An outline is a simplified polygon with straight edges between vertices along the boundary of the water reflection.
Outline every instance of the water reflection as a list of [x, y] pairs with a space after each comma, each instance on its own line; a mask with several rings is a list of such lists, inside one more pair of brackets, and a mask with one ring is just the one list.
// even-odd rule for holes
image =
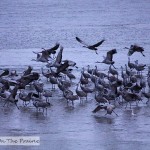
[[114, 119], [110, 117], [106, 116], [101, 116], [93, 115], [93, 116], [97, 123], [109, 124], [113, 124], [114, 123]]
[[[38, 120], [38, 122], [44, 123], [45, 123], [45, 121], [48, 121], [50, 116], [46, 115], [42, 112], [32, 112], [30, 115], [30, 119], [34, 120]], [[44, 122], [43, 122], [43, 121], [44, 121]]]

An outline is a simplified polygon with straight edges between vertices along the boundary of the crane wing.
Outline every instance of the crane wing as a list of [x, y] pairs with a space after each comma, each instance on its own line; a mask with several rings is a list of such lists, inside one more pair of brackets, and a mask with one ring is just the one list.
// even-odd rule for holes
[[60, 44], [58, 43], [56, 43], [54, 47], [50, 48], [50, 50], [57, 50], [59, 48]]
[[94, 47], [97, 47], [101, 45], [105, 40], [104, 39], [99, 42], [93, 45], [90, 46]]
[[76, 37], [76, 40], [82, 44], [86, 46], [90, 46], [87, 44], [78, 37]]
[[99, 105], [91, 112], [95, 113], [102, 109], [106, 109], [104, 107], [106, 106], [100, 105]]
[[110, 61], [113, 61], [113, 56], [116, 52], [117, 53], [116, 49], [113, 49], [107, 52], [107, 54], [106, 59]]
[[59, 52], [56, 58], [55, 63], [56, 61], [59, 65], [61, 63], [62, 59], [62, 57], [63, 47], [61, 47]]

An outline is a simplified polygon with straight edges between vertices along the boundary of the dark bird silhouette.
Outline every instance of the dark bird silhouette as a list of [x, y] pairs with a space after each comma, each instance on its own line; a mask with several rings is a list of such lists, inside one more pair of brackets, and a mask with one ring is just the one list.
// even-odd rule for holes
[[43, 51], [37, 53], [43, 53], [41, 54], [48, 55], [55, 54], [57, 49], [59, 48], [60, 44], [58, 43], [56, 43], [54, 47], [47, 49], [43, 48], [42, 47]]
[[98, 112], [98, 111], [103, 109], [107, 111], [105, 115], [110, 114], [113, 112], [117, 115], [115, 116], [119, 116], [114, 112], [115, 106], [114, 105], [110, 105], [106, 106], [102, 105], [98, 105], [92, 112], [94, 113]]
[[34, 81], [34, 80], [38, 80], [40, 76], [39, 73], [35, 72], [32, 73], [28, 75], [24, 76], [23, 76], [19, 79], [17, 80], [17, 84], [19, 87], [19, 89], [25, 89], [25, 86]]
[[[23, 95], [23, 93], [19, 93], [19, 98], [23, 101], [23, 105], [26, 106], [29, 104], [32, 97], [32, 92], [28, 93], [27, 95]], [[29, 103], [26, 103], [27, 102]]]
[[15, 86], [12, 90], [9, 96], [5, 98], [4, 97], [5, 102], [3, 106], [5, 106], [7, 104], [8, 105], [10, 103], [16, 104], [14, 105], [19, 109], [18, 105], [17, 104], [18, 100], [16, 98], [15, 100], [17, 93], [18, 89], [18, 85], [15, 85]]
[[69, 90], [65, 90], [63, 93], [63, 96], [66, 98], [67, 102], [67, 106], [70, 100], [72, 102], [72, 106], [74, 106], [74, 102], [75, 100], [79, 100], [79, 99], [78, 95], [73, 95], [73, 92]]
[[9, 103], [13, 103], [19, 110], [19, 108], [17, 104], [18, 100], [13, 98], [11, 94], [9, 97], [5, 99], [5, 102], [3, 106], [4, 108], [7, 103], [8, 106]]
[[56, 75], [57, 75], [61, 72], [66, 70], [69, 66], [69, 62], [66, 60], [65, 62], [58, 67], [56, 71]]
[[128, 66], [130, 69], [134, 69], [136, 65], [135, 64], [130, 62], [130, 57], [128, 57]]
[[113, 49], [107, 52], [107, 54], [106, 59], [112, 61], [113, 61], [113, 55], [117, 53], [117, 50], [115, 49]]
[[131, 45], [130, 48], [126, 47], [125, 48], [125, 49], [129, 49], [128, 54], [128, 56], [130, 56], [135, 52], [139, 52], [145, 57], [144, 53], [143, 55], [144, 49], [144, 48], [137, 45]]
[[141, 98], [138, 94], [129, 92], [127, 91], [123, 91], [121, 95], [122, 95], [122, 97], [126, 102], [126, 108], [129, 102], [130, 106], [131, 109], [131, 102], [136, 102], [137, 100], [140, 101], [141, 99]]
[[[38, 53], [37, 54], [37, 58], [36, 59], [32, 59], [32, 61], [43, 62], [44, 63], [48, 63], [50, 56], [46, 54], [46, 56], [44, 52], [44, 55], [42, 52], [42, 55]], [[34, 53], [35, 53], [35, 52], [34, 51]]]
[[113, 60], [113, 55], [117, 53], [117, 50], [115, 49], [111, 49], [113, 50], [108, 51], [106, 57], [104, 55], [104, 60], [101, 62], [97, 61], [96, 63], [104, 63], [110, 65], [110, 64], [116, 69], [113, 64], [115, 63]]
[[39, 53], [43, 53], [41, 54], [48, 57], [52, 54], [55, 54], [57, 49], [59, 48], [60, 44], [58, 43], [56, 43], [54, 47], [48, 49], [42, 48], [44, 50]]
[[2, 73], [1, 72], [0, 77], [9, 75], [10, 72], [9, 69], [4, 69]]
[[62, 59], [63, 47], [61, 46], [60, 50], [57, 55], [55, 61], [53, 63], [46, 65], [49, 67], [56, 67], [56, 68], [60, 66], [61, 64]]
[[85, 46], [82, 47], [85, 47], [91, 50], [93, 50], [97, 53], [95, 54], [99, 54], [97, 52], [98, 49], [96, 48], [101, 45], [105, 40], [104, 39], [97, 43], [93, 45], [89, 45], [87, 44], [78, 37], [76, 37], [76, 40]]
[[52, 77], [52, 73], [49, 72], [49, 70], [46, 72], [44, 72], [43, 68], [41, 68], [42, 72], [42, 75], [47, 78], [47, 82], [49, 79], [51, 75]]
[[52, 97], [52, 92], [48, 90], [44, 90], [43, 92], [43, 96], [46, 98], [46, 102], [49, 102], [49, 98]]
[[87, 93], [83, 91], [78, 89], [79, 85], [79, 84], [78, 82], [76, 89], [76, 93], [78, 96], [80, 100], [81, 103], [81, 98], [83, 97], [87, 97]]
[[2, 79], [0, 82], [2, 84], [1, 88], [1, 92], [5, 92], [3, 91], [8, 90], [10, 89], [10, 85], [9, 81], [5, 80]]
[[38, 112], [39, 107], [40, 108], [44, 109], [43, 110], [43, 113], [45, 108], [46, 110], [46, 115], [47, 113], [47, 108], [53, 105], [48, 102], [36, 101], [34, 101], [33, 104], [34, 108], [35, 106]]
[[58, 49], [60, 44], [58, 43], [56, 43], [55, 46], [49, 49], [47, 49], [41, 48], [44, 50], [40, 52], [34, 52], [33, 50], [33, 53], [37, 54], [37, 58], [36, 59], [32, 59], [32, 60], [36, 61], [40, 62], [38, 61], [43, 62], [47, 62], [50, 60], [48, 59], [52, 57], [49, 55], [54, 54], [55, 54], [57, 49]]
[[33, 69], [31, 66], [27, 66], [29, 67], [23, 72], [23, 76], [29, 75]]
[[37, 82], [33, 82], [34, 87], [37, 92], [39, 96], [40, 98], [40, 96], [43, 91], [44, 84], [42, 83]]

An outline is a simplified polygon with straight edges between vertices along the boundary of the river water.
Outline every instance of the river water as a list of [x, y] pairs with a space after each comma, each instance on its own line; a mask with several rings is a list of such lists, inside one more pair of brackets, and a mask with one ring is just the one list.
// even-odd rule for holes
[[[127, 50], [123, 47], [128, 47], [132, 44], [138, 44], [144, 48], [146, 57], [144, 57], [140, 54], [136, 53], [131, 56], [131, 61], [139, 60], [139, 63], [144, 63], [150, 66], [150, 52], [149, 48], [150, 30], [150, 4], [149, 0], [138, 1], [136, 0], [111, 0], [113, 1], [105, 0], [68, 0], [55, 1], [49, 0], [0, 0], [0, 68], [7, 68], [16, 69], [20, 72], [26, 69], [28, 65], [32, 65], [35, 70], [39, 70], [44, 64], [32, 61], [30, 60], [36, 56], [31, 51], [40, 51], [42, 47], [47, 48], [51, 47], [58, 41], [64, 48], [63, 59], [69, 59], [77, 62], [78, 69], [73, 71], [77, 78], [74, 82], [72, 89], [73, 91], [80, 76], [81, 68], [89, 65], [94, 68], [96, 61], [101, 61], [108, 50], [116, 48], [118, 53], [115, 56], [115, 65], [120, 72], [120, 67], [127, 63]], [[149, 105], [145, 105], [145, 100], [139, 103], [139, 106], [133, 106], [134, 115], [132, 115], [130, 108], [125, 109], [125, 106], [118, 106], [115, 110], [119, 117], [115, 116], [115, 114], [104, 116], [105, 112], [100, 112], [93, 115], [92, 110], [96, 107], [93, 95], [90, 95], [88, 101], [82, 105], [76, 100], [74, 108], [68, 107], [65, 100], [64, 100], [60, 91], [57, 88], [50, 101], [53, 105], [48, 111], [46, 115], [41, 112], [37, 113], [35, 108], [31, 106], [26, 108], [19, 103], [20, 110], [14, 107], [4, 107], [1, 101], [0, 110], [1, 117], [0, 122], [0, 136], [39, 136], [41, 140], [40, 146], [0, 146], [0, 149], [27, 149], [32, 150], [36, 149], [68, 150], [81, 150], [85, 148], [88, 150], [118, 150], [123, 149], [127, 150], [136, 148], [138, 150], [149, 150], [150, 144], [150, 128], [150, 114]], [[104, 38], [106, 40], [98, 51], [99, 55], [82, 47], [75, 39], [77, 35], [87, 42], [93, 44]], [[108, 70], [108, 66], [104, 64], [97, 64], [99, 69], [105, 72]], [[46, 82], [46, 79], [42, 78], [45, 88], [51, 88], [51, 84]]]

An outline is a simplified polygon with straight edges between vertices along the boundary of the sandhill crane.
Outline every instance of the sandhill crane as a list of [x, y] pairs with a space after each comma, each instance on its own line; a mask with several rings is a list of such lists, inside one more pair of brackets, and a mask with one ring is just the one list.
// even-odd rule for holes
[[121, 94], [123, 98], [127, 103], [126, 104], [126, 108], [129, 102], [130, 106], [131, 109], [131, 102], [136, 102], [138, 99], [138, 101], [141, 100], [141, 97], [138, 95], [134, 93], [126, 92], [128, 91], [123, 91]]
[[44, 84], [42, 83], [34, 82], [33, 84], [35, 89], [38, 93], [39, 97], [43, 91]]
[[23, 76], [19, 79], [17, 81], [18, 86], [19, 84], [19, 89], [25, 89], [25, 86], [36, 80], [38, 80], [40, 76], [39, 73], [35, 72], [32, 72], [31, 74], [24, 76]]
[[117, 50], [115, 49], [111, 49], [113, 50], [108, 51], [106, 57], [107, 60], [113, 61], [113, 55], [117, 53]]
[[81, 102], [81, 98], [84, 97], [88, 98], [87, 97], [87, 93], [86, 93], [83, 91], [78, 89], [79, 85], [79, 82], [76, 87], [76, 93], [79, 97], [80, 98], [80, 102]]
[[104, 103], [109, 103], [109, 101], [104, 97], [103, 97], [101, 93], [96, 94], [96, 91], [95, 94], [95, 99], [98, 104], [102, 103], [106, 104]]
[[104, 80], [99, 78], [98, 81], [99, 85], [100, 84], [105, 88], [109, 88], [110, 84], [109, 82], [108, 84], [108, 82]]
[[101, 84], [98, 83], [98, 79], [96, 79], [95, 82], [95, 90], [100, 91], [98, 92], [103, 92], [104, 88]]
[[9, 81], [7, 80], [1, 79], [0, 83], [2, 84], [0, 88], [2, 93], [3, 92], [6, 90], [9, 90], [11, 85]]
[[142, 53], [144, 52], [144, 48], [139, 46], [135, 44], [136, 45], [131, 45], [130, 48], [124, 47], [127, 49], [129, 49], [128, 54], [128, 56], [130, 56], [135, 52], [139, 52], [144, 56], [146, 56]]
[[49, 79], [50, 83], [52, 84], [52, 90], [55, 90], [55, 86], [57, 83], [57, 78], [53, 77], [55, 76], [50, 76], [50, 79], [49, 77], [50, 81]]
[[16, 81], [22, 82], [22, 80], [28, 80], [29, 79], [33, 81], [34, 80], [38, 80], [40, 76], [38, 72], [33, 72], [25, 76], [23, 76], [19, 79]]
[[74, 106], [74, 102], [75, 100], [79, 100], [79, 99], [78, 95], [67, 95], [67, 97], [69, 101], [67, 101], [67, 105], [68, 104], [70, 100], [72, 102], [72, 106]]
[[42, 75], [47, 78], [47, 82], [49, 79], [51, 75], [52, 77], [52, 73], [50, 73], [48, 69], [47, 73], [46, 71], [45, 73], [42, 66], [41, 71], [42, 69]]
[[93, 45], [89, 45], [84, 42], [78, 37], [76, 37], [76, 40], [85, 46], [82, 47], [85, 47], [91, 50], [94, 50], [96, 54], [98, 54], [97, 51], [98, 50], [97, 47], [101, 45], [105, 40], [104, 39], [97, 43]]
[[[87, 87], [84, 87], [84, 86], [80, 84], [81, 89], [86, 93], [87, 93], [88, 96], [88, 93], [92, 93], [96, 90], [95, 89], [91, 89]], [[86, 99], [87, 101], [87, 96]]]
[[[113, 61], [107, 60], [104, 56], [104, 60], [101, 62], [97, 61], [96, 63], [102, 63], [110, 65], [113, 65], [113, 67], [115, 62]], [[114, 68], [115, 68], [115, 67], [114, 66]]]
[[58, 80], [57, 83], [59, 89], [63, 92], [69, 88], [64, 85]]
[[98, 71], [97, 66], [95, 66], [95, 75], [98, 77], [103, 78], [108, 77], [105, 73]]
[[9, 103], [11, 103], [15, 104], [15, 106], [19, 109], [18, 105], [17, 104], [18, 100], [16, 99], [15, 99], [17, 94], [18, 88], [18, 86], [16, 85], [11, 92], [6, 92], [6, 97], [2, 99], [6, 100], [5, 101], [4, 105], [3, 105], [4, 107], [7, 103], [7, 107]]
[[56, 67], [56, 68], [60, 66], [62, 61], [62, 59], [63, 47], [61, 46], [60, 50], [57, 55], [55, 61], [53, 63], [49, 64], [49, 67]]
[[106, 57], [104, 57], [105, 59], [110, 61], [111, 63], [113, 60], [113, 55], [117, 53], [117, 50], [115, 49], [111, 49], [113, 50], [108, 51], [106, 55]]
[[130, 57], [128, 57], [128, 66], [130, 69], [134, 69], [135, 68], [135, 64], [130, 62]]
[[141, 71], [143, 71], [145, 69], [146, 65], [147, 64], [138, 64], [138, 60], [136, 60], [135, 63], [135, 68], [140, 75], [140, 71], [142, 75], [142, 73]]
[[11, 95], [7, 98], [2, 98], [6, 101], [5, 102], [3, 106], [4, 108], [7, 103], [7, 107], [9, 103], [11, 103], [15, 104], [15, 105], [19, 110], [19, 108], [17, 104], [18, 100], [13, 98], [13, 96]]
[[113, 60], [113, 55], [117, 53], [116, 49], [111, 49], [113, 50], [108, 51], [106, 57], [104, 56], [103, 55], [104, 59], [102, 62], [97, 61], [96, 63], [104, 63], [110, 65], [110, 64], [113, 65], [114, 69], [115, 68], [113, 64], [115, 63]]
[[87, 72], [90, 74], [92, 74], [92, 70], [94, 69], [90, 69], [90, 65], [86, 66], [88, 67]]
[[67, 100], [67, 106], [70, 100], [72, 102], [72, 106], [74, 106], [74, 102], [75, 100], [79, 100], [79, 99], [78, 95], [73, 95], [73, 92], [69, 90], [65, 90], [67, 91], [64, 91], [64, 96]]
[[90, 77], [92, 82], [95, 83], [95, 82], [97, 78], [94, 74], [94, 69], [93, 69], [91, 77]]
[[39, 107], [40, 108], [44, 109], [43, 110], [43, 113], [45, 108], [46, 110], [46, 114], [47, 112], [47, 108], [51, 106], [52, 105], [48, 102], [43, 102], [37, 101], [35, 102], [34, 100], [33, 104], [36, 108], [38, 112]]
[[[111, 77], [109, 74], [108, 78], [109, 82], [112, 82], [110, 83], [118, 81], [119, 79], [113, 75]], [[109, 72], [108, 71], [108, 73], [109, 73]]]
[[9, 69], [3, 69], [3, 71], [0, 75], [0, 77], [9, 75], [10, 72]]
[[61, 61], [65, 63], [66, 61], [70, 67], [74, 67], [78, 69], [77, 65], [76, 67], [76, 62], [75, 62], [71, 60], [66, 59], [66, 60]]
[[11, 91], [11, 96], [15, 99], [16, 98], [19, 87], [18, 85], [15, 85], [13, 89]]
[[65, 61], [65, 62], [58, 67], [57, 66], [56, 75], [57, 75], [61, 72], [65, 71], [69, 66], [69, 62], [67, 61]]
[[84, 67], [83, 67], [81, 72], [85, 79], [86, 78], [90, 78], [92, 76], [88, 73], [86, 73]]
[[118, 78], [118, 72], [110, 67], [112, 66], [110, 64], [108, 73], [111, 73], [113, 75], [117, 75], [117, 80]]
[[63, 91], [63, 96], [67, 99], [66, 97], [69, 93], [69, 95], [73, 95], [73, 92], [71, 90], [67, 89]]
[[[30, 101], [32, 97], [32, 92], [31, 92], [26, 95], [25, 96], [21, 93], [19, 93], [19, 98], [23, 101], [23, 105], [26, 106], [30, 103]], [[28, 104], [25, 102], [29, 102]]]
[[130, 87], [130, 90], [134, 92], [138, 93], [142, 90], [143, 86], [142, 88], [136, 81], [136, 83], [131, 86], [133, 87]]
[[95, 65], [95, 68], [93, 74], [94, 72], [95, 76], [99, 77], [100, 75], [100, 73], [97, 68], [97, 65]]
[[16, 70], [12, 70], [9, 75], [9, 76], [12, 80], [14, 77], [20, 76], [18, 75]]
[[34, 52], [33, 50], [33, 53], [37, 54], [41, 53], [41, 56], [46, 59], [49, 59], [51, 54], [55, 55], [53, 54], [55, 54], [57, 49], [58, 49], [60, 44], [58, 43], [56, 43], [54, 47], [48, 49], [42, 48], [44, 50], [40, 52]]
[[82, 74], [81, 73], [80, 82], [83, 86], [84, 85], [89, 83], [88, 78], [84, 78]]
[[44, 90], [42, 94], [46, 99], [46, 102], [49, 102], [49, 98], [52, 97], [52, 92], [48, 90]]
[[103, 110], [103, 109], [107, 111], [105, 115], [110, 114], [112, 114], [112, 112], [116, 114], [116, 116], [118, 116], [115, 112], [115, 110], [114, 112], [115, 106], [114, 105], [110, 105], [106, 106], [102, 105], [99, 105], [91, 112], [95, 113], [99, 111], [99, 110]]
[[36, 59], [32, 59], [32, 61], [43, 62], [44, 63], [48, 63], [49, 59], [46, 57], [38, 53], [37, 54], [37, 58]]
[[31, 74], [31, 73], [33, 69], [33, 67], [32, 66], [28, 66], [28, 68], [23, 72], [23, 76], [25, 76]]
[[129, 77], [126, 72], [125, 74], [123, 71], [123, 67], [121, 65], [121, 76], [123, 80], [124, 84], [127, 84], [127, 82], [129, 78]]
[[57, 43], [51, 48], [47, 49], [42, 48], [45, 52], [46, 53], [50, 55], [53, 54], [53, 58], [55, 54], [57, 49], [58, 49], [60, 45], [61, 44]]
[[67, 80], [63, 80], [59, 79], [58, 80], [66, 89], [70, 87], [71, 87], [71, 82]]
[[74, 75], [71, 73], [67, 72], [66, 74], [67, 76], [70, 80], [71, 82], [72, 79], [76, 79], [75, 75]]
[[1, 97], [3, 101], [4, 100], [10, 96], [11, 94], [12, 93], [8, 90], [3, 90], [5, 91], [0, 91], [0, 99]]
[[130, 80], [132, 83], [136, 83], [137, 81], [137, 79], [135, 75], [131, 75], [133, 76], [130, 76]]
[[126, 72], [126, 73], [128, 76], [129, 77], [135, 74], [135, 72], [128, 69], [127, 64], [125, 64]]

